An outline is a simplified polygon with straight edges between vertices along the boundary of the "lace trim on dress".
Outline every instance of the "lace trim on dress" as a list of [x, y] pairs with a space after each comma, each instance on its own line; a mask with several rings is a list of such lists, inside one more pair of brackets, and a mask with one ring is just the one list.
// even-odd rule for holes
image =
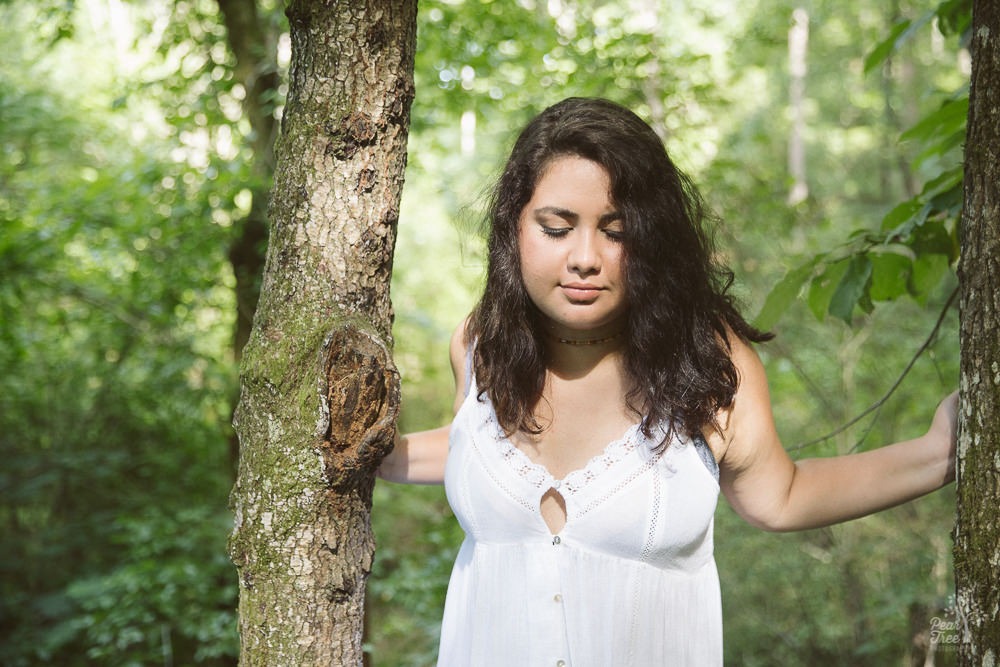
[[484, 414], [484, 418], [481, 422], [489, 432], [489, 436], [496, 444], [503, 459], [515, 472], [532, 486], [539, 489], [546, 488], [553, 486], [555, 481], [551, 474], [542, 466], [531, 461], [525, 453], [515, 447], [498, 423], [492, 405], [487, 399], [477, 399]]
[[640, 426], [636, 425], [629, 428], [623, 437], [608, 444], [602, 452], [590, 459], [584, 467], [570, 472], [562, 479], [555, 479], [543, 465], [531, 461], [527, 454], [518, 448], [500, 432], [497, 442], [502, 457], [512, 466], [516, 473], [537, 488], [555, 488], [561, 492], [576, 493], [633, 451], [637, 446], [635, 434]]
[[641, 424], [632, 425], [622, 437], [609, 443], [602, 452], [591, 458], [584, 467], [570, 472], [562, 479], [557, 479], [542, 465], [534, 462], [507, 437], [497, 421], [491, 403], [487, 401], [479, 400], [485, 413], [484, 420], [497, 444], [501, 457], [517, 474], [535, 488], [554, 488], [563, 493], [576, 493], [634, 451], [640, 442], [646, 442], [640, 432]]
[[[509, 487], [505, 481], [497, 476], [492, 469], [486, 466], [486, 473], [494, 483], [500, 489], [510, 498], [531, 512], [537, 511], [535, 505]], [[478, 449], [480, 449], [479, 439], [473, 436], [472, 445]], [[493, 446], [493, 441], [492, 437], [487, 438], [486, 446]]]
[[623, 437], [608, 444], [602, 453], [590, 459], [583, 468], [570, 472], [562, 481], [562, 486], [572, 493], [576, 492], [608, 470], [635, 450], [641, 440], [639, 431], [640, 425], [636, 424], [629, 428]]
[[534, 487], [539, 489], [554, 486], [556, 481], [550, 473], [542, 466], [533, 462], [520, 450], [515, 447], [508, 439], [502, 437], [497, 440], [502, 458], [513, 468], [516, 473]]

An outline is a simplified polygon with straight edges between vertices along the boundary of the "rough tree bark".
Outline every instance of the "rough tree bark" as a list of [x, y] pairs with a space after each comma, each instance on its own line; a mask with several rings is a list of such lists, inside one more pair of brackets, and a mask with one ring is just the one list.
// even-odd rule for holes
[[259, 304], [241, 370], [241, 397], [235, 421], [241, 449], [238, 477], [231, 497], [237, 520], [229, 547], [240, 574], [241, 665], [362, 665], [361, 643], [365, 584], [375, 549], [369, 522], [374, 469], [390, 446], [398, 404], [398, 379], [389, 351], [392, 313], [388, 292], [413, 88], [416, 0], [292, 0], [287, 10], [292, 46], [289, 92], [276, 153], [275, 183], [270, 212], [272, 229]]
[[964, 176], [964, 206], [962, 218], [962, 245], [959, 272], [961, 284], [961, 409], [957, 461], [958, 494], [955, 536], [956, 616], [958, 623], [960, 665], [1000, 665], [1000, 589], [996, 581], [1000, 568], [1000, 375], [1000, 239], [1000, 4], [993, 0], [976, 0], [973, 4], [972, 45], [972, 72]]

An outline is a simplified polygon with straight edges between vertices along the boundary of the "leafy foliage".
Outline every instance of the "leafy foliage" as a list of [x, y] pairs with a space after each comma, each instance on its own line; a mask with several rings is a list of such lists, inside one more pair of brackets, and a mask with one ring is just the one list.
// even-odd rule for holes
[[[3, 143], [0, 252], [0, 336], [4, 342], [0, 354], [0, 446], [6, 463], [0, 476], [3, 581], [0, 593], [1, 661], [5, 664], [73, 664], [230, 663], [235, 652], [233, 575], [225, 554], [226, 498], [231, 476], [226, 440], [234, 375], [228, 343], [233, 298], [223, 259], [227, 233], [221, 213], [236, 181], [230, 168], [183, 154], [164, 127], [139, 121], [149, 110], [149, 98], [113, 112], [113, 80], [103, 80], [83, 61], [78, 69], [69, 58], [79, 47], [63, 39], [51, 49], [32, 40], [26, 26], [37, 18], [29, 7], [3, 7], [3, 39], [21, 59], [6, 61], [0, 76], [0, 139]], [[94, 36], [78, 26], [73, 35], [101, 58]]]
[[[860, 229], [852, 233], [849, 242], [836, 250], [815, 255], [787, 272], [768, 297], [757, 317], [756, 324], [765, 329], [774, 327], [781, 315], [808, 285], [808, 302], [814, 315], [820, 319], [830, 314], [850, 324], [857, 308], [870, 313], [876, 301], [889, 301], [908, 295], [924, 303], [942, 281], [954, 275], [950, 269], [958, 259], [958, 222], [962, 200], [962, 174], [961, 151], [968, 111], [968, 86], [947, 95], [938, 108], [921, 117], [913, 126], [901, 133], [900, 140], [918, 147], [913, 163], [915, 168], [925, 167], [930, 174], [920, 192], [892, 208], [883, 218], [879, 230]], [[965, 31], [969, 26], [963, 10], [971, 11], [968, 3], [944, 2], [935, 10], [926, 12], [917, 20], [903, 19], [896, 23], [888, 37], [869, 53], [864, 62], [864, 72], [869, 73], [883, 65], [934, 20], [953, 31]]]
[[[0, 400], [0, 662], [7, 664], [233, 664], [235, 653], [235, 582], [225, 554], [231, 474], [229, 408], [236, 386], [230, 339], [235, 304], [226, 251], [255, 184], [246, 145], [249, 134], [215, 2], [199, 0], [152, 3], [20, 2], [0, 2], [0, 36], [9, 55], [0, 66]], [[410, 159], [393, 278], [396, 357], [405, 384], [401, 430], [431, 428], [448, 420], [453, 394], [447, 339], [474, 303], [483, 268], [477, 202], [519, 127], [539, 109], [567, 95], [603, 95], [634, 107], [661, 132], [676, 160], [695, 177], [724, 224], [717, 229], [719, 251], [738, 274], [736, 290], [764, 327], [779, 329], [779, 340], [762, 348], [784, 437], [794, 455], [840, 453], [913, 435], [955, 375], [954, 313], [893, 399], [852, 431], [824, 437], [880, 397], [925, 337], [953, 281], [967, 88], [958, 62], [968, 27], [968, 2], [902, 0], [889, 8], [860, 2], [674, 3], [421, 0]], [[951, 498], [943, 495], [830, 530], [782, 536], [761, 534], [719, 509], [717, 552], [724, 583], [728, 664], [884, 664], [915, 654], [921, 633], [946, 604], [950, 584], [946, 547]], [[439, 489], [376, 486], [374, 522], [380, 544], [370, 592], [368, 644], [374, 665], [426, 665], [433, 661], [448, 572], [462, 536]], [[806, 147], [810, 197], [794, 207], [786, 203], [787, 30], [794, 9], [805, 9], [810, 19]], [[278, 3], [261, 3], [275, 33], [283, 29]]]

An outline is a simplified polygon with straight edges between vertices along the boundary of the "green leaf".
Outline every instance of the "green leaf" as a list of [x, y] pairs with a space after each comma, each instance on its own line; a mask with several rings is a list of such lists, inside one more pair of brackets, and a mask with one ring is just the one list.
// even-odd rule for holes
[[854, 308], [863, 298], [867, 290], [872, 272], [872, 263], [867, 254], [861, 254], [851, 257], [846, 270], [837, 287], [830, 301], [829, 310], [830, 314], [835, 316], [850, 324]]
[[818, 255], [809, 261], [788, 271], [769, 293], [763, 306], [754, 321], [754, 326], [764, 331], [770, 330], [797, 297], [802, 287], [810, 277], [822, 255]]
[[972, 15], [971, 0], [946, 0], [940, 4], [935, 12], [939, 20], [939, 27], [944, 35], [961, 35], [970, 27]]
[[865, 290], [858, 301], [858, 305], [865, 314], [871, 314], [874, 310], [875, 306], [870, 294], [870, 282], [869, 285], [869, 289]]
[[897, 252], [872, 252], [870, 256], [872, 263], [872, 271], [869, 295], [873, 301], [890, 301], [908, 293], [908, 281], [912, 272], [913, 264], [912, 258]]
[[920, 213], [924, 204], [915, 198], [901, 203], [892, 209], [883, 219], [881, 225], [881, 231], [892, 231], [896, 230], [898, 234], [907, 224], [911, 224], [916, 216]]
[[920, 168], [927, 162], [935, 160], [954, 152], [961, 147], [965, 140], [966, 136], [966, 129], [964, 125], [957, 128], [952, 132], [943, 136], [938, 137], [934, 140], [928, 139], [927, 146], [915, 156], [912, 163], [913, 168]]
[[901, 140], [906, 141], [914, 140], [919, 141], [928, 141], [932, 138], [950, 136], [958, 132], [964, 133], [964, 129], [968, 113], [969, 101], [967, 95], [958, 98], [945, 101], [939, 109], [924, 117], [914, 126], [902, 133]]
[[924, 222], [913, 230], [913, 239], [908, 244], [917, 255], [941, 255], [948, 259], [955, 259], [957, 252], [952, 235], [946, 227], [944, 218], [935, 218]]
[[830, 264], [817, 276], [811, 281], [808, 297], [808, 304], [815, 317], [820, 321], [824, 319], [832, 298], [848, 268], [850, 259], [846, 258]]
[[900, 22], [895, 25], [887, 38], [876, 46], [866, 57], [864, 63], [864, 73], [868, 74], [875, 68], [884, 62], [895, 50], [898, 42], [903, 34], [911, 25], [911, 21], [907, 19]]
[[864, 73], [868, 74], [882, 63], [903, 44], [911, 38], [925, 25], [935, 17], [935, 11], [927, 11], [914, 22], [906, 19], [894, 25], [888, 37], [876, 46], [864, 60]]
[[963, 181], [959, 180], [957, 184], [953, 185], [950, 189], [936, 195], [931, 199], [930, 204], [934, 209], [942, 212], [950, 217], [954, 217], [958, 215], [964, 202]]
[[964, 175], [964, 165], [960, 164], [950, 169], [946, 170], [926, 183], [923, 188], [920, 196], [925, 199], [929, 198], [933, 198], [945, 193], [949, 193], [962, 184]]
[[947, 256], [940, 254], [926, 254], [918, 256], [914, 264], [909, 283], [910, 292], [919, 303], [924, 304], [931, 292], [940, 282], [948, 272], [950, 264]]

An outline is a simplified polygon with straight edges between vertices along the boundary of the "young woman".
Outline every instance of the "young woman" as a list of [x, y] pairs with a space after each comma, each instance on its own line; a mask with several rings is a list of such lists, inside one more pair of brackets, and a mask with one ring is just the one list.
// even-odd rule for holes
[[764, 370], [751, 345], [771, 337], [747, 324], [727, 294], [732, 274], [714, 263], [697, 192], [673, 165], [656, 134], [631, 111], [604, 100], [570, 98], [543, 111], [522, 132], [491, 198], [487, 280], [481, 302], [452, 339], [451, 357], [457, 388], [455, 421], [445, 428], [402, 436], [379, 470], [383, 479], [412, 483], [445, 483], [449, 501], [466, 534], [449, 583], [438, 665], [709, 666], [722, 664], [721, 602], [713, 554], [713, 519], [719, 488], [737, 512], [753, 525], [779, 532], [823, 526], [878, 511], [937, 489], [952, 479], [956, 415], [955, 395], [942, 402], [927, 433], [916, 439], [853, 455], [793, 462], [782, 447], [774, 425]]

